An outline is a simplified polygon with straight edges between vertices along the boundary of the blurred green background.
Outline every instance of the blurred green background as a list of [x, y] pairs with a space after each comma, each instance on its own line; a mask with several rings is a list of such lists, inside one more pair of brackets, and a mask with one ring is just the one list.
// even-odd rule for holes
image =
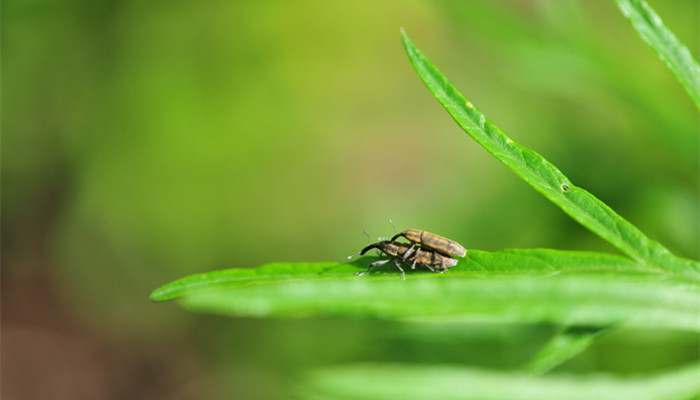
[[[255, 267], [271, 261], [340, 261], [366, 244], [365, 229], [374, 237], [391, 235], [390, 217], [399, 229], [419, 228], [445, 235], [471, 248], [487, 250], [534, 247], [616, 251], [563, 214], [468, 138], [428, 93], [408, 63], [398, 35], [403, 25], [413, 40], [473, 103], [512, 138], [544, 155], [578, 185], [588, 189], [653, 238], [681, 256], [697, 258], [700, 252], [698, 112], [673, 75], [630, 27], [612, 1], [541, 0], [356, 2], [284, 1], [111, 1], [3, 1], [3, 211], [3, 397], [7, 399], [170, 399], [281, 399], [302, 369], [351, 361], [448, 362], [510, 369], [524, 362], [557, 328], [544, 326], [475, 326], [437, 340], [432, 328], [377, 321], [232, 319], [188, 314], [173, 304], [150, 304], [148, 294], [157, 286], [190, 273], [233, 267]], [[606, 337], [587, 352], [560, 367], [565, 371], [651, 372], [698, 356], [698, 338], [676, 332], [621, 332]], [[697, 57], [699, 3], [695, 0], [650, 1], [666, 23]]]

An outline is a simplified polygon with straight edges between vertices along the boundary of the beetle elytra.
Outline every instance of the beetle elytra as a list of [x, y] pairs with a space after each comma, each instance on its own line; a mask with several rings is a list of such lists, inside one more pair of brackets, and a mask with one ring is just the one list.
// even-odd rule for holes
[[430, 249], [447, 256], [454, 256], [465, 257], [467, 250], [462, 245], [457, 242], [429, 232], [415, 229], [408, 229], [393, 236], [391, 240], [392, 242], [396, 241], [399, 237], [403, 237], [415, 244], [421, 245], [424, 248]]

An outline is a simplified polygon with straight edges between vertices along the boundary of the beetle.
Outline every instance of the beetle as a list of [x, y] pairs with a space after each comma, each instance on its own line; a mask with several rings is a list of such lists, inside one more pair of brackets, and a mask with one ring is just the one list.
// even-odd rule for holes
[[419, 245], [423, 248], [430, 249], [447, 256], [454, 256], [465, 257], [467, 250], [462, 245], [457, 242], [429, 232], [415, 229], [409, 229], [394, 235], [390, 241], [395, 242], [399, 237], [403, 237], [411, 242], [415, 245]]
[[457, 260], [453, 258], [439, 253], [433, 250], [425, 248], [417, 247], [413, 244], [397, 242], [389, 240], [385, 240], [366, 246], [359, 254], [363, 255], [368, 251], [372, 249], [377, 249], [391, 258], [377, 261], [371, 264], [366, 271], [355, 273], [359, 276], [363, 275], [371, 270], [371, 268], [393, 261], [402, 274], [402, 279], [405, 279], [405, 272], [400, 264], [411, 264], [411, 269], [415, 269], [416, 265], [423, 266], [431, 271], [440, 273], [457, 264]]

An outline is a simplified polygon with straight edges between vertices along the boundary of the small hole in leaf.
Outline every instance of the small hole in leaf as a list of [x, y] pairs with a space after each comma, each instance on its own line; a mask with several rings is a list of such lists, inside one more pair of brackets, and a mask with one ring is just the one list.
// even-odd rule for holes
[[570, 191], [570, 187], [566, 184], [562, 184], [561, 187], [561, 189], [565, 192], [566, 192]]

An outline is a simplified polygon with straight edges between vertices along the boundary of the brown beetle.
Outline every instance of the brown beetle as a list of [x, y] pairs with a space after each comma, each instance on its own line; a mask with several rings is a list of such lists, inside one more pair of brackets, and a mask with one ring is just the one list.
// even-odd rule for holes
[[357, 275], [360, 276], [368, 272], [374, 267], [393, 261], [402, 274], [402, 279], [405, 279], [405, 272], [400, 264], [411, 264], [411, 269], [415, 269], [416, 265], [423, 266], [431, 271], [440, 273], [457, 264], [457, 260], [429, 249], [418, 247], [414, 244], [403, 243], [387, 240], [371, 244], [365, 247], [359, 254], [363, 255], [368, 251], [375, 248], [391, 258], [377, 261], [371, 264], [366, 271], [358, 272]]
[[395, 235], [391, 239], [392, 242], [400, 237], [404, 237], [411, 242], [424, 248], [433, 250], [444, 255], [464, 257], [466, 254], [467, 250], [459, 243], [441, 236], [425, 231], [413, 229], [408, 229]]

